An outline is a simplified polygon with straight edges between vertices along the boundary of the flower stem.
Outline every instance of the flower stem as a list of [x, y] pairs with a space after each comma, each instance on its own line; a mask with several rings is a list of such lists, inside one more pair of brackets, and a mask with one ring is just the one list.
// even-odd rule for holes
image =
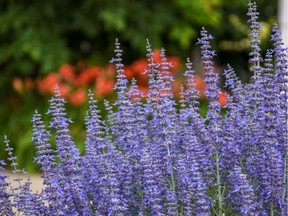
[[288, 179], [287, 172], [287, 165], [288, 153], [286, 152], [284, 160], [284, 171], [283, 175], [284, 189], [282, 195], [282, 202], [284, 205], [285, 201], [285, 197], [287, 196]]
[[216, 153], [216, 172], [217, 186], [218, 200], [219, 210], [218, 215], [221, 216], [222, 216], [222, 198], [221, 183], [220, 173], [219, 160], [219, 153], [217, 148]]

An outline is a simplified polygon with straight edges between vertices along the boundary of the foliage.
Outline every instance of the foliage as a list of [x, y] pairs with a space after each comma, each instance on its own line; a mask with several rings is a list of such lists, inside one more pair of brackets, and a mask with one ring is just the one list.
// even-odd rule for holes
[[[253, 75], [250, 83], [242, 84], [231, 65], [225, 71], [225, 84], [230, 90], [225, 115], [221, 115], [221, 106], [218, 101], [219, 77], [215, 70], [213, 60], [215, 53], [211, 48], [210, 42], [213, 38], [206, 29], [202, 28], [198, 42], [200, 46], [206, 85], [205, 93], [209, 101], [207, 115], [203, 118], [199, 113], [199, 92], [195, 87], [194, 71], [192, 61], [187, 60], [185, 75], [187, 79], [186, 85], [181, 87], [180, 109], [177, 110], [172, 88], [173, 78], [171, 74], [171, 64], [167, 59], [163, 48], [160, 53], [161, 61], [157, 63], [149, 42], [147, 42], [147, 54], [148, 96], [144, 98], [134, 79], [129, 87], [122, 60], [122, 51], [117, 39], [115, 45], [115, 57], [111, 60], [115, 65], [117, 73], [115, 86], [117, 97], [114, 103], [104, 102], [108, 115], [108, 119], [101, 118], [99, 108], [92, 92], [88, 94], [89, 106], [85, 119], [85, 123], [87, 131], [85, 153], [81, 155], [70, 133], [71, 120], [67, 115], [64, 101], [57, 86], [47, 113], [50, 117], [50, 125], [46, 126], [40, 113], [36, 110], [33, 116], [33, 134], [32, 138], [36, 151], [36, 163], [40, 166], [45, 187], [40, 193], [31, 193], [29, 180], [23, 184], [18, 178], [19, 185], [10, 190], [10, 179], [3, 171], [6, 162], [0, 161], [0, 189], [1, 215], [12, 215], [16, 212], [27, 215], [188, 215], [287, 215], [288, 203], [288, 178], [287, 162], [288, 158], [287, 121], [287, 88], [288, 62], [287, 49], [283, 47], [278, 27], [275, 23], [271, 40], [274, 48], [267, 50], [265, 58], [260, 55], [258, 14], [256, 10], [256, 4], [248, 2], [251, 31], [250, 69]], [[6, 136], [4, 141], [9, 163], [16, 173], [21, 172], [17, 168], [17, 162]]]
[[168, 3], [165, 1], [154, 1], [148, 0], [140, 1], [118, 0], [120, 1], [102, 0], [98, 1], [88, 0], [79, 2], [63, 1], [57, 1], [41, 2], [33, 0], [28, 3], [27, 1], [1, 1], [0, 6], [0, 29], [1, 45], [0, 58], [1, 70], [9, 72], [32, 76], [39, 71], [43, 73], [50, 72], [69, 60], [82, 59], [84, 56], [92, 58], [99, 58], [99, 53], [101, 53], [100, 63], [104, 63], [113, 47], [107, 47], [107, 41], [110, 41], [115, 34], [124, 41], [128, 43], [127, 47], [133, 50], [142, 50], [143, 53], [142, 41], [148, 38], [158, 47], [163, 46], [163, 35], [183, 48], [189, 47], [191, 41], [196, 35], [197, 26], [206, 25], [218, 25], [220, 20], [220, 14], [216, 9], [220, 6], [220, 1], [205, 1], [207, 0], [183, 1], [173, 0]]
[[[248, 35], [250, 30], [246, 22], [246, 18], [244, 15], [247, 13], [246, 8], [247, 0], [223, 0], [221, 11], [222, 17], [222, 25], [215, 31], [211, 29], [215, 38], [218, 47], [216, 61], [220, 65], [227, 65], [228, 63], [233, 66], [236, 70], [237, 74], [243, 82], [249, 82], [249, 81], [253, 73], [249, 73], [249, 69], [247, 64], [249, 50], [250, 48], [249, 39]], [[260, 38], [262, 42], [260, 46], [262, 49], [264, 51], [272, 46], [270, 40], [270, 33], [276, 20], [277, 10], [277, 5], [278, 1], [263, 1], [259, 0], [261, 1], [257, 1], [257, 6], [261, 12], [259, 15], [259, 19], [261, 20], [262, 27], [260, 30]], [[266, 53], [261, 52], [262, 56]]]
[[[0, 37], [1, 41], [0, 52], [0, 70], [6, 72], [2, 79], [9, 80], [10, 75], [33, 76], [47, 73], [56, 69], [65, 62], [74, 63], [80, 59], [87, 59], [98, 64], [105, 64], [113, 47], [106, 44], [113, 39], [115, 35], [124, 42], [124, 49], [129, 51], [130, 61], [137, 59], [146, 52], [141, 42], [147, 38], [158, 48], [168, 44], [168, 50], [178, 50], [178, 54], [184, 57], [190, 54], [192, 45], [196, 38], [200, 29], [204, 25], [210, 28], [215, 35], [223, 34], [228, 35], [229, 40], [237, 40], [237, 35], [243, 35], [237, 26], [229, 25], [225, 20], [230, 20], [227, 14], [232, 12], [238, 17], [245, 14], [246, 0], [235, 1], [217, 0], [210, 1], [204, 0], [189, 0], [153, 1], [149, 0], [139, 1], [120, 0], [116, 1], [108, 0], [87, 0], [79, 2], [61, 1], [51, 1], [43, 3], [35, 0], [25, 1], [12, 0], [0, 1]], [[265, 19], [275, 13], [276, 2], [259, 3]], [[2, 81], [2, 86], [6, 83]]]

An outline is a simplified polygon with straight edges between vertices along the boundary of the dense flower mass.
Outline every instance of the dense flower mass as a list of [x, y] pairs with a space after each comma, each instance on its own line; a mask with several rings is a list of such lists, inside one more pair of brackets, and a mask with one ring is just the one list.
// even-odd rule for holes
[[[40, 193], [32, 193], [31, 182], [15, 179], [19, 184], [15, 187], [11, 187], [11, 180], [4, 168], [7, 163], [11, 165], [14, 173], [18, 173], [16, 159], [6, 136], [4, 141], [9, 158], [7, 162], [0, 160], [0, 215], [62, 215], [161, 216], [195, 215], [199, 216], [218, 215], [288, 215], [288, 209], [288, 144], [287, 136], [288, 54], [283, 45], [277, 25], [273, 29], [271, 40], [274, 45], [262, 59], [259, 46], [259, 26], [256, 5], [249, 2], [249, 12], [251, 27], [251, 69], [253, 75], [250, 83], [242, 85], [231, 65], [224, 71], [225, 85], [230, 91], [225, 108], [225, 115], [219, 102], [219, 78], [213, 66], [213, 58], [215, 54], [210, 45], [211, 36], [203, 27], [199, 41], [206, 84], [205, 93], [209, 101], [206, 117], [200, 116], [199, 103], [200, 92], [196, 88], [196, 77], [192, 62], [188, 59], [186, 65], [186, 83], [181, 86], [180, 101], [176, 102], [173, 96], [172, 86], [173, 82], [172, 69], [173, 65], [165, 56], [165, 50], [161, 49], [156, 58], [148, 40], [147, 43], [147, 65], [144, 72], [148, 79], [149, 86], [147, 96], [140, 90], [135, 78], [130, 83], [122, 61], [122, 51], [118, 39], [115, 44], [115, 56], [112, 60], [116, 67], [117, 79], [115, 86], [117, 97], [114, 104], [104, 101], [108, 117], [103, 119], [98, 108], [98, 102], [91, 91], [87, 95], [89, 106], [85, 120], [87, 133], [85, 154], [81, 155], [70, 133], [69, 126], [72, 122], [67, 116], [65, 108], [66, 101], [60, 93], [59, 86], [55, 90], [55, 95], [50, 101], [50, 107], [47, 113], [51, 118], [49, 126], [45, 125], [41, 114], [36, 111], [32, 119], [33, 127], [32, 141], [36, 150], [35, 162], [40, 166], [45, 187]], [[74, 79], [72, 74], [65, 74], [66, 79]]]
[[[12, 83], [13, 89], [19, 94], [23, 94], [32, 90], [36, 90], [40, 95], [53, 95], [55, 86], [57, 85], [62, 95], [67, 101], [68, 104], [74, 106], [80, 106], [87, 102], [87, 94], [89, 89], [93, 91], [97, 99], [102, 100], [105, 98], [114, 98], [114, 93], [113, 88], [115, 84], [115, 79], [116, 75], [115, 66], [111, 63], [105, 66], [92, 66], [84, 61], [80, 61], [74, 66], [66, 63], [61, 66], [60, 67], [57, 72], [51, 72], [43, 77], [30, 78], [21, 79], [18, 77], [14, 77]], [[148, 73], [143, 73], [147, 68], [147, 58], [142, 58], [134, 61], [130, 64], [124, 66], [124, 74], [128, 81], [132, 83], [132, 79], [136, 79], [138, 88], [146, 97], [149, 89], [148, 84]], [[169, 69], [175, 79], [172, 84], [172, 88], [175, 99], [179, 99], [179, 92], [180, 86], [183, 81], [183, 76], [181, 76], [182, 64], [179, 58], [172, 56], [165, 56], [166, 60], [171, 66]], [[204, 73], [204, 69], [197, 74], [195, 74], [195, 89], [200, 90], [200, 100], [206, 100], [205, 90], [206, 84], [203, 77]], [[161, 63], [163, 50], [157, 49], [153, 49], [153, 58], [155, 63]], [[226, 102], [225, 90], [218, 93], [219, 103], [223, 106], [225, 106]]]

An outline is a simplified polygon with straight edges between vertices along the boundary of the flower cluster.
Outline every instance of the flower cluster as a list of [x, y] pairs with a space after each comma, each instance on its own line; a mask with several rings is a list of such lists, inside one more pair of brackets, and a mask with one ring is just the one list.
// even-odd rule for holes
[[[70, 64], [64, 64], [59, 68], [57, 72], [52, 72], [42, 77], [34, 78], [36, 79], [29, 78], [21, 79], [18, 77], [13, 78], [12, 82], [12, 86], [15, 91], [21, 94], [32, 89], [36, 89], [41, 95], [53, 95], [55, 85], [59, 85], [58, 86], [62, 95], [70, 105], [77, 106], [83, 105], [87, 100], [87, 88], [92, 89], [97, 99], [101, 100], [106, 97], [111, 97], [113, 94], [113, 88], [115, 84], [115, 68], [113, 64], [109, 64], [105, 66], [91, 66], [83, 61], [79, 61], [75, 66]], [[148, 86], [148, 73], [143, 73], [147, 68], [147, 58], [142, 58], [132, 62], [131, 64], [124, 66], [124, 74], [130, 82], [131, 81], [136, 78], [139, 90], [147, 97], [149, 87]], [[182, 80], [182, 76], [180, 76], [181, 66], [180, 59], [174, 56], [167, 56], [167, 61], [174, 65], [169, 69], [175, 79], [172, 85], [173, 92], [176, 99], [179, 99], [179, 91]], [[204, 100], [206, 99], [205, 90], [206, 84], [202, 76], [200, 71], [199, 75], [195, 74], [195, 88], [200, 91], [200, 98]], [[162, 58], [160, 49], [153, 50], [154, 56], [154, 60], [156, 63], [160, 63]], [[226, 102], [226, 97], [223, 89], [218, 95], [220, 104], [224, 106]]]
[[[159, 216], [195, 215], [199, 216], [220, 215], [288, 215], [288, 165], [287, 100], [288, 54], [283, 45], [277, 25], [274, 26], [271, 39], [273, 46], [262, 60], [258, 41], [258, 26], [256, 6], [249, 3], [249, 15], [251, 19], [252, 36], [251, 69], [254, 73], [251, 83], [242, 85], [231, 65], [224, 71], [225, 85], [230, 89], [224, 115], [218, 100], [219, 89], [218, 85], [219, 78], [213, 66], [214, 53], [209, 42], [212, 38], [203, 27], [199, 41], [206, 84], [205, 93], [209, 101], [207, 115], [203, 118], [199, 112], [199, 91], [195, 88], [196, 78], [192, 62], [188, 59], [186, 65], [186, 84], [181, 86], [180, 101], [176, 102], [173, 96], [172, 85], [174, 81], [172, 74], [172, 63], [166, 58], [164, 48], [160, 52], [160, 59], [156, 59], [149, 41], [147, 41], [147, 66], [145, 72], [149, 83], [147, 97], [139, 88], [134, 78], [129, 85], [122, 59], [122, 51], [118, 39], [115, 44], [115, 56], [112, 60], [116, 67], [117, 79], [115, 86], [117, 97], [114, 104], [104, 101], [108, 115], [107, 119], [103, 119], [98, 108], [98, 102], [91, 91], [88, 95], [89, 107], [85, 120], [87, 133], [85, 154], [81, 155], [70, 133], [69, 126], [71, 122], [65, 111], [65, 101], [60, 93], [59, 86], [55, 90], [55, 95], [50, 101], [50, 107], [47, 113], [52, 117], [49, 126], [45, 125], [40, 114], [36, 111], [33, 117], [33, 140], [36, 150], [35, 160], [41, 169], [45, 187], [40, 193], [32, 193], [30, 188], [31, 182], [18, 179], [19, 185], [13, 188], [9, 178], [3, 171], [6, 163], [0, 160], [0, 215], [14, 215], [16, 212], [23, 215], [74, 215]], [[9, 156], [8, 160], [14, 168], [14, 172], [19, 172], [9, 141], [5, 138], [6, 150]]]
[[87, 101], [87, 86], [93, 88], [97, 98], [102, 98], [111, 95], [113, 92], [115, 73], [115, 68], [111, 63], [104, 67], [100, 66], [88, 66], [85, 62], [79, 61], [75, 66], [68, 64], [63, 64], [57, 72], [52, 72], [42, 77], [38, 77], [34, 79], [29, 78], [21, 79], [17, 77], [13, 79], [12, 84], [13, 87], [19, 94], [32, 89], [36, 89], [41, 95], [53, 95], [55, 86], [57, 84], [63, 97], [67, 99], [68, 103], [74, 106], [79, 106]]

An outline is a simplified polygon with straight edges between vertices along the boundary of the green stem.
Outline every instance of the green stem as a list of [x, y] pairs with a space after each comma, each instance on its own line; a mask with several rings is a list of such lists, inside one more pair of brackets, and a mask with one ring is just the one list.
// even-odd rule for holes
[[284, 171], [283, 175], [284, 189], [282, 195], [282, 202], [284, 205], [285, 201], [285, 198], [287, 194], [288, 181], [287, 170], [287, 165], [288, 153], [286, 152], [284, 160]]
[[[170, 189], [174, 192], [176, 192], [176, 186], [174, 174], [173, 170], [173, 166], [170, 160], [169, 167], [171, 171], [170, 176], [171, 180], [171, 184]], [[167, 148], [167, 152], [169, 159], [171, 156], [170, 148], [169, 146], [167, 136], [165, 136], [164, 140]], [[179, 213], [177, 210], [177, 216], [179, 215]], [[165, 132], [166, 132], [164, 127], [164, 132], [166, 134]]]
[[219, 212], [219, 216], [222, 216], [222, 199], [221, 184], [220, 174], [219, 157], [219, 153], [217, 148], [216, 153], [216, 171], [217, 187], [218, 198]]
[[274, 206], [272, 202], [270, 204], [270, 212], [271, 210], [270, 215], [270, 216], [274, 216]]
[[[175, 192], [176, 190], [175, 178], [174, 175], [172, 163], [170, 161], [169, 166], [169, 167], [171, 171], [170, 178], [171, 176], [171, 187], [170, 189]], [[170, 159], [171, 155], [170, 148], [169, 146], [167, 137], [165, 136], [164, 141], [166, 146], [168, 158], [169, 157]], [[167, 134], [166, 133], [165, 127], [163, 131], [165, 133], [163, 134]]]

